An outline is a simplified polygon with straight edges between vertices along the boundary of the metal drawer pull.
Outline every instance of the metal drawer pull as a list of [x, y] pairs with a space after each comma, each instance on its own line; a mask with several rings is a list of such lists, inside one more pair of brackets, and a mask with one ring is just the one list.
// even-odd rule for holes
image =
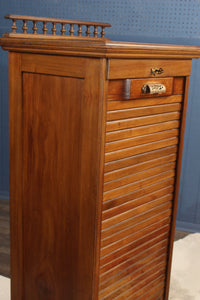
[[155, 84], [151, 83], [153, 84], [147, 84], [143, 85], [142, 90], [143, 93], [148, 94], [159, 94], [164, 93], [166, 92], [166, 88], [165, 85], [161, 84]]

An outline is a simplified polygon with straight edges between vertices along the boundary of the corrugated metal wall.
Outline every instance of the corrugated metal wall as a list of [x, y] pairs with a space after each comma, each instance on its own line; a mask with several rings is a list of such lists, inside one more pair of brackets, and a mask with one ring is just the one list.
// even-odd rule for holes
[[[8, 0], [6, 1], [0, 0], [0, 35], [9, 29], [9, 22], [3, 19], [4, 15], [9, 13], [18, 14], [74, 19], [80, 20], [110, 22], [113, 27], [107, 30], [107, 36], [113, 40], [162, 43], [171, 43], [193, 45], [200, 45], [200, 0], [194, 0], [123, 0], [92, 0], [37, 0], [33, 1], [27, 0]], [[199, 93], [200, 71], [200, 62], [196, 60], [193, 63], [191, 81], [189, 95], [189, 99], [183, 160], [178, 213], [178, 226], [184, 229], [200, 230], [200, 135], [199, 131], [200, 125], [200, 97]], [[0, 49], [0, 160], [0, 195], [5, 197], [8, 196], [9, 183], [8, 176], [8, 75], [7, 54]]]

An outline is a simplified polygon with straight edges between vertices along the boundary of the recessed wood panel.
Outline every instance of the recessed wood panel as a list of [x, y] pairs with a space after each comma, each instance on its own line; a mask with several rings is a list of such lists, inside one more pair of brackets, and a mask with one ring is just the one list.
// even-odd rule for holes
[[[23, 147], [23, 154], [25, 161], [23, 175], [23, 183], [24, 191], [23, 195], [24, 223], [23, 242], [24, 262], [24, 278], [25, 296], [30, 299], [43, 298], [47, 295], [49, 299], [57, 299], [65, 297], [73, 299], [77, 280], [79, 254], [78, 250], [79, 238], [81, 189], [80, 191], [81, 175], [79, 171], [81, 167], [81, 159], [79, 150], [81, 146], [81, 140], [79, 134], [79, 129], [81, 125], [81, 108], [80, 104], [83, 87], [83, 80], [54, 76], [50, 76], [25, 73], [23, 77], [23, 130], [24, 134]], [[76, 221], [73, 215], [77, 216]], [[38, 93], [33, 93], [34, 89]]]
[[[22, 120], [23, 132], [23, 158], [25, 162], [23, 166], [23, 244], [24, 297], [28, 299], [86, 299], [92, 298], [93, 288], [94, 265], [95, 261], [94, 252], [96, 243], [95, 236], [96, 225], [95, 220], [96, 204], [94, 200], [98, 193], [99, 182], [94, 175], [99, 165], [99, 160], [96, 159], [96, 152], [93, 147], [97, 146], [98, 142], [87, 143], [87, 154], [85, 150], [85, 141], [94, 137], [98, 140], [99, 121], [98, 123], [99, 102], [94, 102], [98, 97], [92, 99], [92, 103], [88, 103], [89, 97], [85, 97], [87, 90], [86, 83], [91, 82], [86, 79], [73, 78], [60, 76], [25, 73], [23, 75], [23, 116]], [[94, 169], [88, 168], [90, 164], [98, 164]], [[87, 188], [85, 181], [90, 182]]]

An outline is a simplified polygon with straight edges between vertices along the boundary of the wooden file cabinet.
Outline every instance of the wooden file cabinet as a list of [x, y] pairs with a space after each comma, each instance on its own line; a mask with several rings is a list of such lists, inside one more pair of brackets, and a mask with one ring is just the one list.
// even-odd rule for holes
[[9, 95], [10, 117], [10, 198], [11, 220], [11, 264], [12, 300], [69, 300], [168, 299], [169, 282], [176, 214], [189, 80], [192, 58], [200, 57], [200, 50], [196, 47], [157, 45], [111, 42], [98, 39], [87, 39], [38, 36], [13, 33], [5, 35], [0, 42], [2, 48], [9, 51]]

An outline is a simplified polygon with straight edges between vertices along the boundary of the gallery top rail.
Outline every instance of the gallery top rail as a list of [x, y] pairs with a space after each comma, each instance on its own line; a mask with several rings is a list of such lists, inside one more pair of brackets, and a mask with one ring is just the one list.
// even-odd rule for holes
[[[96, 22], [92, 22], [72, 20], [52, 18], [47, 18], [31, 16], [14, 15], [10, 14], [5, 16], [6, 19], [11, 19], [13, 22], [11, 27], [12, 31], [11, 33], [7, 33], [7, 36], [14, 37], [14, 35], [22, 37], [29, 37], [35, 35], [34, 37], [44, 36], [53, 37], [77, 38], [100, 39], [105, 39], [105, 28], [112, 26], [108, 23]], [[43, 23], [43, 34], [38, 34], [38, 30], [37, 25], [38, 21]], [[23, 33], [17, 32], [18, 27], [17, 26], [17, 21], [23, 21], [23, 28], [22, 26]], [[33, 22], [32, 33], [28, 33], [28, 27], [27, 22], [29, 21]], [[51, 32], [53, 33], [48, 33], [47, 23], [51, 23], [52, 25]], [[61, 24], [60, 34], [57, 34], [56, 24]], [[67, 35], [66, 25], [69, 25], [69, 31]], [[102, 28], [101, 29], [100, 35], [98, 35], [98, 27]], [[74, 25], [78, 25], [75, 31]], [[90, 31], [91, 27], [93, 27], [93, 31]], [[87, 27], [83, 30], [82, 26]]]

